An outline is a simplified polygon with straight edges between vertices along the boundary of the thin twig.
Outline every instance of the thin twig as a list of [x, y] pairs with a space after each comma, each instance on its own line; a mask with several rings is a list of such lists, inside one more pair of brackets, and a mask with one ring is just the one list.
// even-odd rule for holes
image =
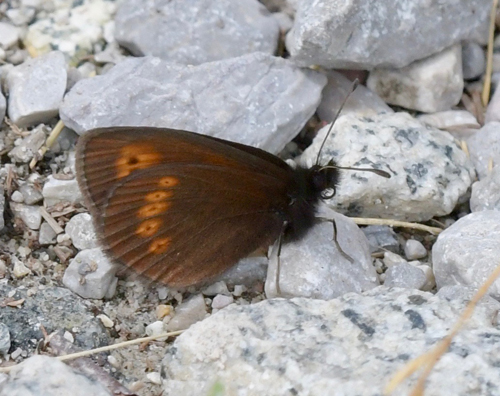
[[63, 121], [59, 120], [51, 132], [46, 140], [45, 144], [38, 152], [38, 156], [35, 156], [31, 161], [29, 165], [30, 169], [34, 169], [38, 160], [39, 159], [43, 158], [43, 157], [49, 148], [50, 149], [57, 139], [64, 127], [64, 125]]
[[[134, 340], [126, 341], [115, 344], [89, 350], [79, 352], [62, 356], [56, 356], [57, 360], [64, 361], [74, 359], [112, 350], [122, 348], [127, 346], [139, 344], [163, 338], [167, 338], [181, 334], [184, 330], [177, 331], [165, 333], [158, 335], [140, 338]], [[11, 370], [24, 364], [24, 362], [15, 365], [7, 367], [0, 367], [0, 373], [4, 372], [7, 373], [11, 371]]]
[[361, 225], [387, 225], [393, 227], [399, 227], [406, 228], [415, 229], [431, 233], [432, 234], [437, 235], [443, 231], [443, 229], [429, 226], [418, 223], [407, 222], [389, 219], [364, 218], [350, 217], [356, 224]]
[[482, 97], [482, 104], [486, 107], [488, 103], [490, 94], [491, 86], [491, 80], [493, 61], [493, 48], [494, 42], [495, 22], [496, 12], [498, 4], [498, 0], [492, 0], [492, 7], [490, 16], [489, 35], [488, 39], [487, 58], [485, 77], [483, 88]]

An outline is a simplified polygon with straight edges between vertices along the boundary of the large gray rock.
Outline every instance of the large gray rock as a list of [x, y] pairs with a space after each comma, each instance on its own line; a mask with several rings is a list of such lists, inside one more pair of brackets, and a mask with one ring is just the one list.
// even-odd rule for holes
[[115, 20], [115, 38], [120, 44], [128, 49], [136, 56], [153, 55], [172, 62], [195, 65], [212, 61], [240, 56], [249, 53], [259, 51], [274, 54], [277, 48], [279, 32], [278, 21], [256, 0], [191, 0], [188, 7], [184, 0], [163, 0], [152, 2], [140, 0], [126, 0], [120, 4]]
[[388, 103], [423, 112], [434, 112], [448, 110], [460, 101], [464, 85], [462, 72], [461, 45], [456, 45], [441, 52], [424, 59], [420, 60], [400, 69], [376, 69], [371, 72], [366, 85]]
[[[321, 153], [320, 164], [327, 164], [332, 158], [341, 166], [351, 166], [365, 168], [375, 167], [389, 172], [392, 177], [388, 179], [366, 172], [341, 171], [342, 177], [335, 197], [328, 202], [337, 211], [352, 216], [390, 218], [411, 221], [424, 221], [436, 216], [442, 216], [450, 213], [455, 207], [460, 198], [466, 193], [475, 176], [473, 167], [466, 155], [457, 145], [449, 133], [425, 126], [406, 113], [383, 114], [368, 118], [347, 115], [339, 118]], [[325, 126], [318, 134], [310, 147], [305, 150], [299, 161], [309, 166], [314, 163], [329, 126]]]
[[46, 122], [57, 115], [61, 104], [66, 87], [67, 77], [66, 62], [64, 56], [61, 52], [55, 51], [36, 58], [30, 59], [9, 71], [7, 75], [6, 82], [9, 92], [8, 113], [9, 117], [16, 125], [24, 127], [34, 125], [42, 122]]
[[66, 96], [61, 111], [61, 119], [78, 133], [98, 127], [128, 125], [165, 127], [188, 130], [259, 147], [274, 153], [279, 152], [301, 129], [317, 108], [326, 79], [323, 75], [311, 70], [301, 70], [288, 60], [261, 53], [255, 53], [244, 56], [191, 67], [170, 63], [154, 57], [132, 58], [117, 65], [104, 75], [79, 81]]
[[500, 122], [491, 122], [486, 124], [475, 134], [467, 140], [468, 149], [470, 153], [470, 157], [476, 169], [479, 179], [481, 179], [488, 176], [490, 163], [492, 163], [493, 167], [497, 167], [500, 163]]
[[286, 45], [294, 61], [302, 65], [320, 65], [327, 68], [364, 69], [371, 69], [375, 67], [403, 67], [414, 61], [436, 53], [465, 39], [479, 38], [484, 42], [487, 36], [488, 20], [491, 7], [491, 0], [468, 1], [463, 2], [454, 0], [415, 2], [404, 0], [382, 0], [375, 2], [368, 2], [359, 0], [339, 1], [320, 1], [305, 0], [296, 2], [298, 9], [296, 14], [294, 26], [287, 36]]
[[[164, 391], [166, 395], [200, 396], [206, 395], [216, 380], [224, 387], [225, 394], [250, 396], [315, 395], [371, 396], [380, 395], [389, 380], [405, 363], [427, 351], [446, 335], [463, 310], [467, 301], [463, 299], [449, 301], [429, 293], [412, 290], [379, 287], [360, 295], [351, 293], [337, 299], [327, 301], [298, 298], [290, 300], [275, 299], [244, 306], [230, 305], [203, 321], [195, 324], [176, 339], [163, 361]], [[473, 388], [476, 395], [495, 396], [500, 385], [500, 378], [497, 367], [499, 348], [495, 340], [500, 337], [500, 330], [492, 324], [500, 305], [480, 304], [466, 327], [454, 340], [451, 348], [434, 368], [426, 383], [425, 396], [442, 396], [444, 388], [447, 394], [457, 396], [470, 396]], [[398, 387], [397, 394], [408, 395], [415, 381], [405, 381]]]
[[[298, 241], [283, 244], [281, 248], [279, 278], [277, 276], [278, 266], [277, 248], [271, 256], [265, 288], [267, 298], [279, 297], [308, 297], [328, 300], [350, 292], [361, 292], [379, 286], [379, 281], [371, 259], [368, 241], [363, 233], [352, 220], [326, 208], [319, 215], [324, 218], [335, 220], [337, 231], [337, 240], [343, 252], [352, 258], [353, 263], [341, 253], [333, 240], [333, 226], [331, 222], [325, 221], [313, 227], [303, 238]], [[278, 280], [279, 292], [276, 284]]]
[[64, 363], [53, 357], [39, 355], [35, 355], [25, 361], [23, 365], [14, 368], [6, 382], [0, 385], [0, 396], [60, 396], [64, 395], [81, 396], [112, 396], [97, 380], [91, 380], [80, 373], [76, 372]]
[[[433, 267], [438, 289], [444, 286], [453, 285], [461, 285], [474, 288], [479, 288], [495, 268], [499, 265], [500, 251], [500, 211], [487, 210], [470, 214], [462, 218], [440, 234], [432, 249]], [[500, 299], [500, 280], [497, 280], [490, 288], [488, 293], [496, 299]]]

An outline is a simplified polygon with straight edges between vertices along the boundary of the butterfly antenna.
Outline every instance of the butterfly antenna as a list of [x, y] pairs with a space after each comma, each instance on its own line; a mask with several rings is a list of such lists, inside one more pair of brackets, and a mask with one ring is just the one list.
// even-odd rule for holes
[[371, 172], [376, 174], [385, 178], [391, 178], [391, 175], [387, 172], [379, 169], [371, 168], [365, 168], [347, 167], [343, 167], [335, 165], [330, 164], [321, 168], [320, 170], [327, 169], [338, 169], [345, 170], [362, 171]]
[[319, 163], [320, 155], [325, 144], [329, 136], [330, 135], [334, 125], [350, 95], [352, 94], [359, 84], [359, 80], [356, 78], [352, 83], [349, 90], [337, 112], [331, 123], [328, 131], [322, 143], [317, 155], [316, 164], [317, 166]]

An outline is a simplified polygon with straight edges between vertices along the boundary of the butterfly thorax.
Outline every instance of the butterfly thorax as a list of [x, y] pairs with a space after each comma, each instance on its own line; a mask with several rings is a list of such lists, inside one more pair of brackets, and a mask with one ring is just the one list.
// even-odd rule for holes
[[337, 169], [333, 168], [325, 168], [319, 165], [314, 165], [312, 168], [306, 168], [297, 166], [294, 172], [294, 186], [287, 192], [290, 199], [289, 205], [285, 212], [285, 220], [286, 222], [285, 235], [286, 240], [296, 240], [300, 238], [314, 225], [316, 216], [316, 210], [320, 200], [334, 197], [336, 186], [339, 180], [339, 173]]

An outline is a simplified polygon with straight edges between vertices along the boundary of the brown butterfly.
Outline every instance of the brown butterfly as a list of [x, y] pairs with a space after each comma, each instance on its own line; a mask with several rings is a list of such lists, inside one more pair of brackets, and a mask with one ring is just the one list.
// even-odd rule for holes
[[[114, 260], [153, 280], [176, 287], [181, 287], [203, 283], [221, 274], [243, 258], [260, 248], [267, 248], [282, 236], [285, 241], [300, 238], [315, 222], [316, 207], [319, 200], [333, 197], [339, 178], [338, 168], [332, 160], [327, 166], [315, 165], [308, 169], [298, 166], [294, 169], [277, 157], [257, 148], [181, 130], [144, 127], [111, 127], [92, 130], [82, 136], [77, 145], [76, 164], [78, 181], [88, 207], [93, 217], [96, 231], [106, 253]], [[373, 170], [384, 176], [382, 171]]]

